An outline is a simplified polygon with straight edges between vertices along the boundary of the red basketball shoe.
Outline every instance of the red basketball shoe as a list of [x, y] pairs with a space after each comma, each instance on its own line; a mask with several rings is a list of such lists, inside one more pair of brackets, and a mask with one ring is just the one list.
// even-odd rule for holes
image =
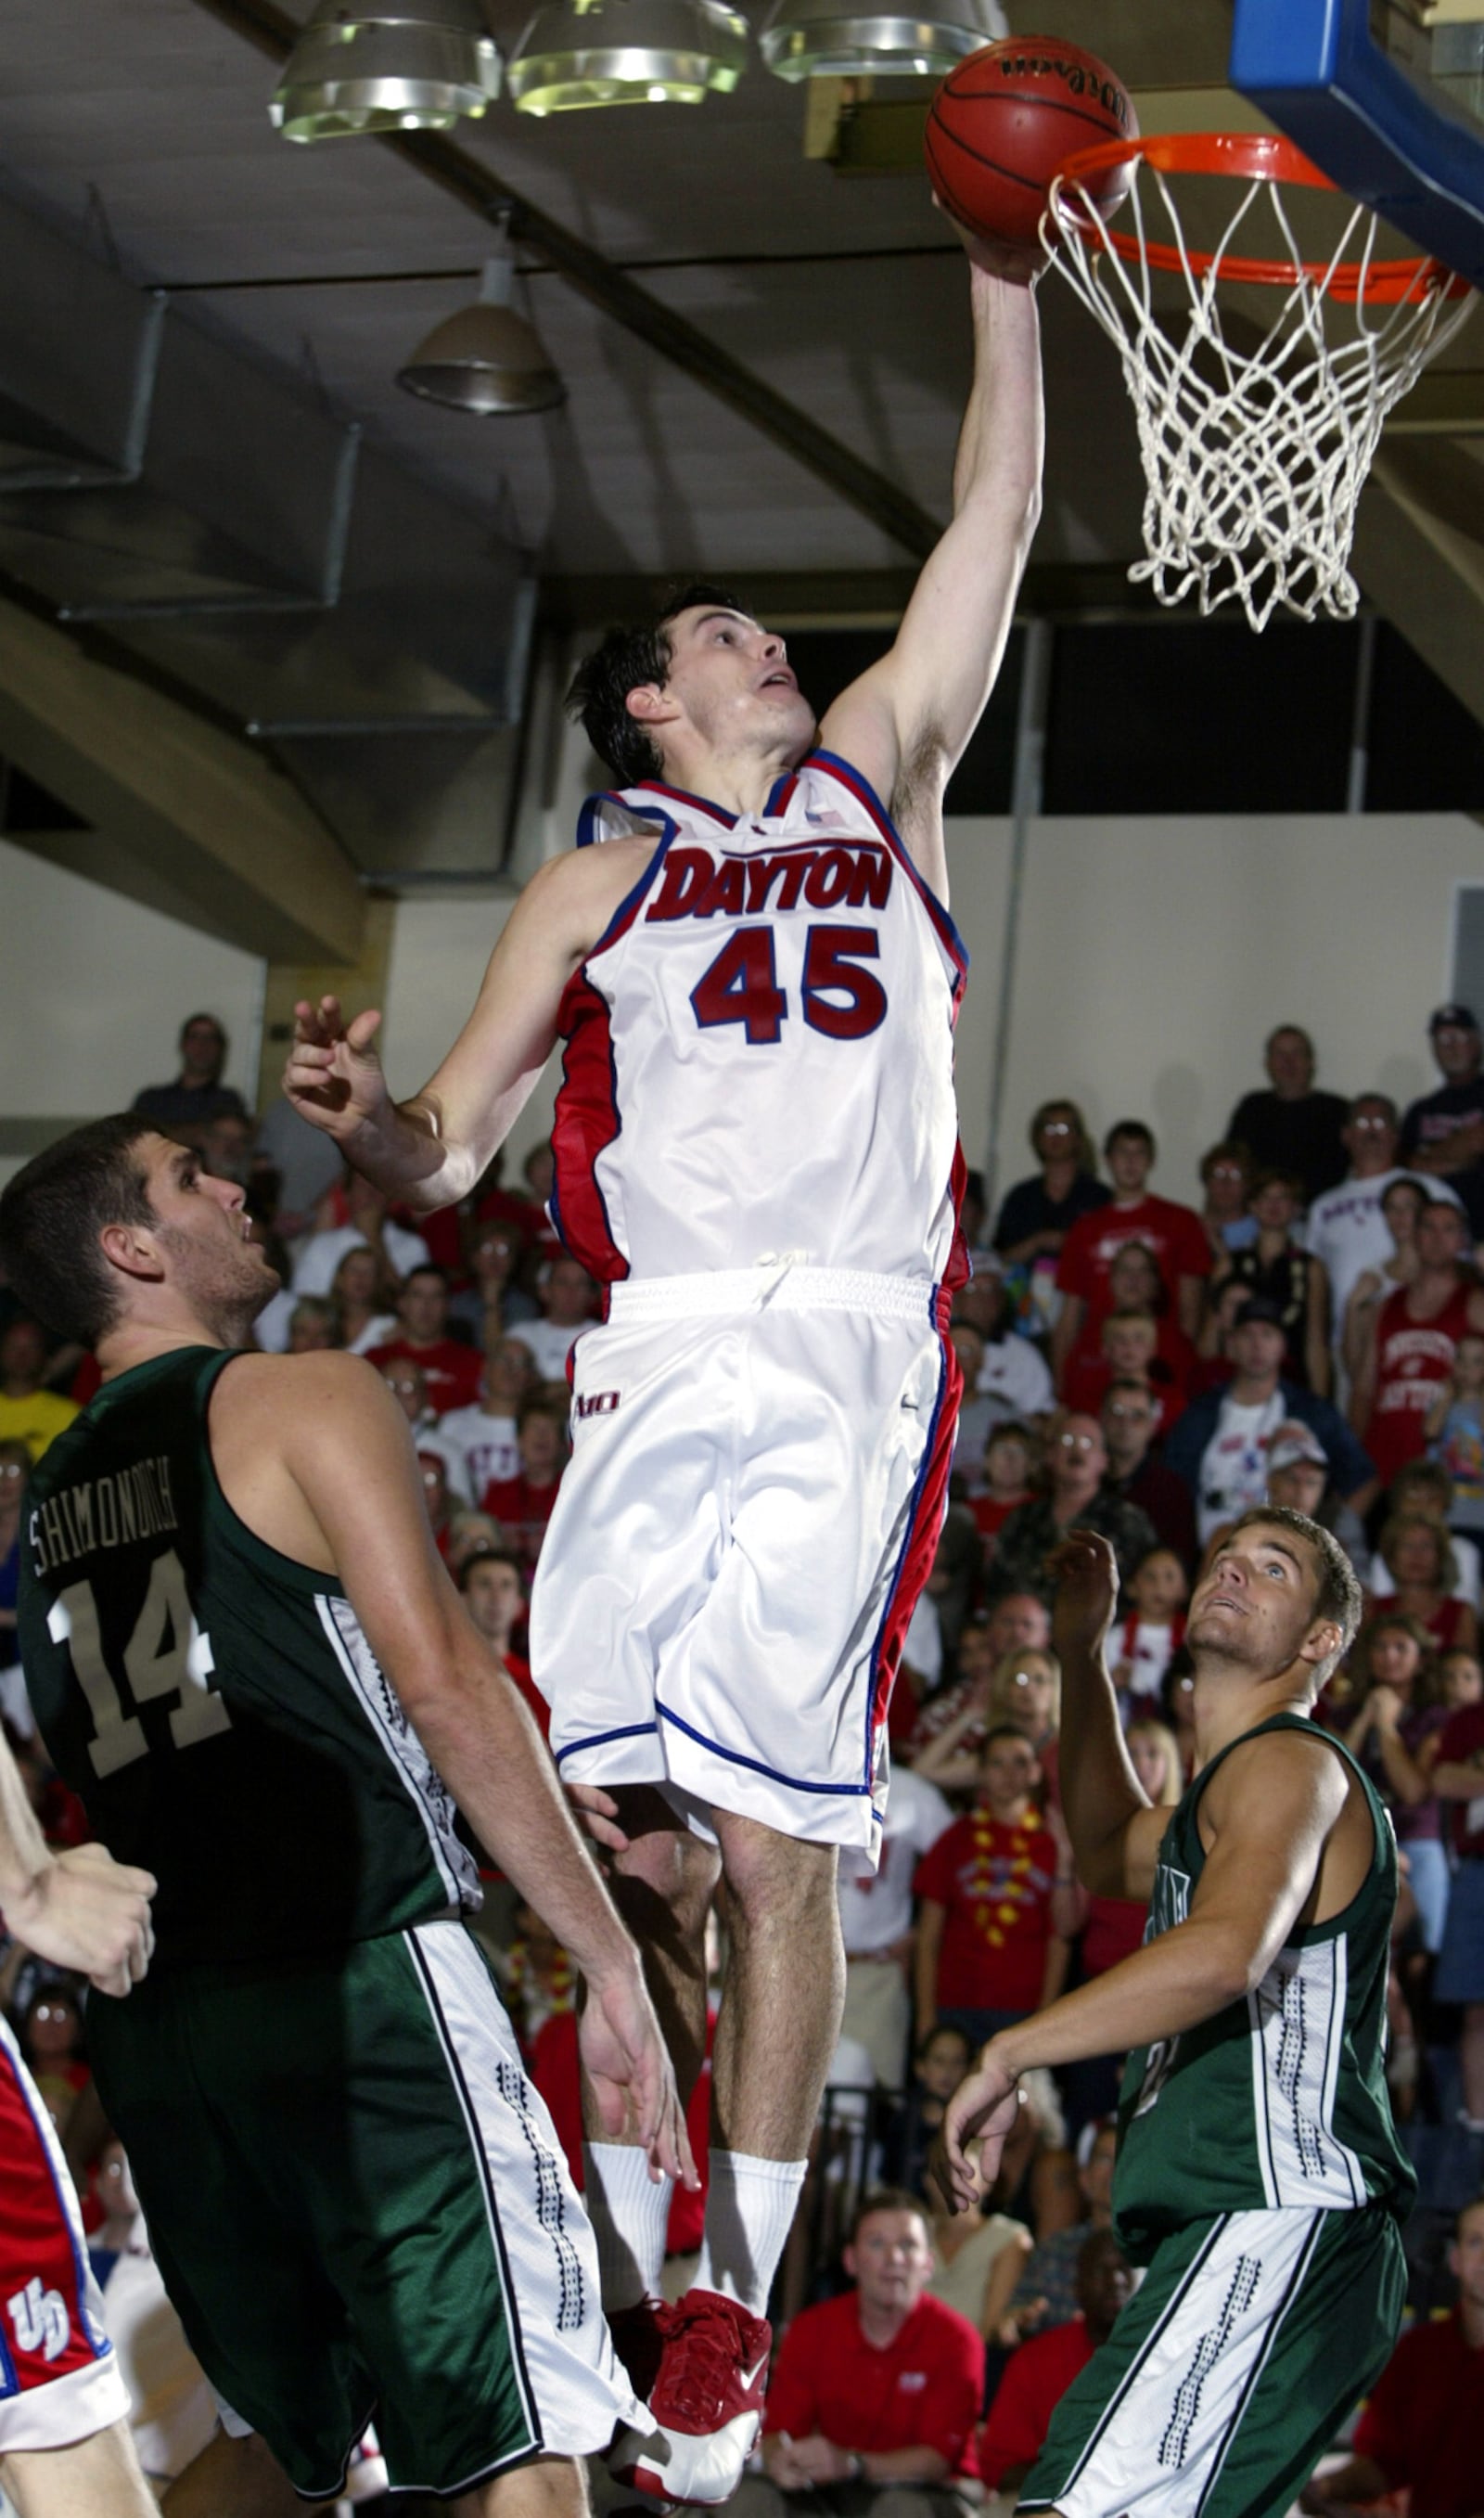
[[649, 2398], [655, 2428], [649, 2434], [621, 2431], [606, 2460], [615, 2477], [658, 2500], [716, 2504], [729, 2499], [736, 2488], [759, 2428], [771, 2340], [769, 2323], [719, 2293], [693, 2287], [676, 2305], [661, 2305], [654, 2312], [662, 2346], [659, 2368]]

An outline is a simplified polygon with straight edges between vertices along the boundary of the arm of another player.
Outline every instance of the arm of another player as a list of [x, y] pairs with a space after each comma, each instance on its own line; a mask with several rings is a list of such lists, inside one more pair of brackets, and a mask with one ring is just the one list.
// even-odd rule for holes
[[420, 1093], [401, 1105], [391, 1099], [374, 1043], [381, 1015], [368, 1009], [348, 1021], [334, 996], [297, 1005], [295, 1037], [284, 1071], [283, 1091], [300, 1115], [335, 1138], [347, 1160], [383, 1191], [421, 1211], [432, 1211], [466, 1195], [503, 1141], [552, 1051], [563, 990], [652, 852], [653, 844], [619, 841], [601, 848], [571, 852], [542, 866], [523, 890], [491, 954], [474, 1010], [446, 1059]]
[[1062, 1669], [1062, 1715], [1059, 1749], [1059, 1777], [1062, 1811], [1079, 1880], [1091, 1893], [1147, 1901], [1169, 1811], [1152, 1806], [1128, 1758], [1106, 1663], [1106, 1640], [1117, 1603], [1119, 1584], [1117, 1559], [1109, 1540], [1089, 1531], [1076, 1530], [1047, 1561], [1058, 1582], [1052, 1616], [1052, 1641]]
[[[239, 1364], [225, 1379], [212, 1411], [213, 1452], [222, 1472], [234, 1402], [241, 1413], [236, 1457], [250, 1482], [258, 1459], [268, 1480], [269, 1523], [248, 1511], [249, 1525], [306, 1562], [318, 1556], [338, 1574], [369, 1644], [422, 1744], [481, 1840], [570, 1952], [588, 1982], [579, 2042], [610, 2134], [627, 2129], [649, 2151], [653, 2172], [695, 2178], [673, 2075], [643, 1982], [640, 1961], [567, 1806], [554, 1767], [517, 1692], [474, 1628], [432, 1541], [406, 1420], [379, 1376], [355, 1358], [328, 1355]], [[308, 1529], [284, 1528], [273, 1499], [273, 1481], [283, 1473], [302, 1498]], [[251, 1497], [234, 1479], [232, 1492], [236, 1510]]]
[[148, 1872], [115, 1863], [102, 1845], [92, 1843], [55, 1854], [45, 1843], [9, 1745], [0, 1735], [0, 1902], [7, 1926], [21, 1945], [53, 1964], [86, 1975], [101, 1992], [120, 1997], [145, 1975], [153, 1947], [148, 1905], [157, 1884]]
[[1016, 2084], [1024, 2071], [1126, 2050], [1182, 2034], [1251, 1991], [1267, 1972], [1312, 1896], [1328, 1840], [1346, 1805], [1349, 1782], [1335, 1753], [1319, 1741], [1279, 1732], [1251, 1740], [1232, 1751], [1208, 1788], [1204, 1814], [1216, 1832], [1185, 1921], [1043, 2011], [995, 2037], [983, 2051], [978, 2067], [952, 2100], [944, 2123], [940, 2179], [957, 2209], [979, 2198], [992, 2183], [1013, 2112]]
[[979, 720], [999, 669], [1021, 579], [1039, 512], [1043, 433], [1039, 328], [1028, 255], [996, 271], [990, 248], [968, 239], [975, 372], [954, 460], [953, 520], [923, 567], [891, 651], [836, 700], [822, 723], [820, 742], [857, 765], [885, 801], [905, 796], [903, 834], [926, 881], [942, 895], [948, 880], [939, 810], [944, 786]]

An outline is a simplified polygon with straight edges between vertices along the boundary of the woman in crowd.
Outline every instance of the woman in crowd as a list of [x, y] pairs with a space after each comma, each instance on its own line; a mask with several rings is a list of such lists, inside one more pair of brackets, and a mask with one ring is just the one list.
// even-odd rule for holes
[[1007, 1191], [996, 1219], [993, 1246], [1004, 1264], [1031, 1267], [1039, 1259], [1055, 1260], [1073, 1221], [1111, 1202], [1112, 1191], [1096, 1178], [1096, 1154], [1081, 1110], [1073, 1101], [1057, 1100], [1041, 1104], [1030, 1122], [1029, 1139], [1040, 1169]]
[[1178, 1403], [1164, 1411], [1166, 1429], [1190, 1393], [1198, 1354], [1168, 1307], [1168, 1298], [1155, 1254], [1145, 1241], [1131, 1239], [1121, 1246], [1110, 1264], [1106, 1318], [1095, 1332], [1087, 1324], [1068, 1360], [1062, 1387], [1065, 1407], [1095, 1413], [1111, 1379], [1125, 1367], [1104, 1341], [1104, 1324], [1139, 1313], [1153, 1321], [1155, 1331], [1153, 1350], [1139, 1367], [1162, 1401], [1171, 1397]]
[[486, 1220], [472, 1223], [464, 1246], [471, 1282], [455, 1294], [449, 1304], [449, 1322], [469, 1331], [476, 1346], [487, 1349], [491, 1339], [540, 1316], [538, 1304], [520, 1282], [527, 1247], [519, 1228], [509, 1221]]
[[1200, 1178], [1205, 1194], [1201, 1217], [1214, 1260], [1223, 1264], [1229, 1254], [1251, 1244], [1257, 1237], [1258, 1226], [1247, 1207], [1253, 1173], [1251, 1158], [1245, 1147], [1230, 1141], [1213, 1146], [1201, 1160]]
[[984, 1737], [997, 1723], [1013, 1723], [1027, 1734], [1038, 1752], [1048, 1797], [1054, 1798], [1060, 1709], [1060, 1668], [1053, 1654], [1041, 1649], [1017, 1648], [987, 1664], [981, 1663], [983, 1629], [965, 1629], [964, 1643], [975, 1635], [974, 1671], [979, 1681], [956, 1715], [912, 1758], [914, 1772], [950, 1796], [973, 1793], [978, 1788]]
[[335, 1316], [339, 1345], [359, 1356], [396, 1336], [398, 1324], [395, 1314], [396, 1288], [383, 1260], [367, 1244], [348, 1249], [338, 1263], [331, 1282], [330, 1297]]
[[1398, 1843], [1406, 1853], [1410, 1883], [1425, 1948], [1435, 1956], [1441, 1945], [1449, 1896], [1449, 1871], [1439, 1808], [1428, 1778], [1436, 1742], [1450, 1715], [1440, 1697], [1433, 1644], [1423, 1625], [1403, 1607], [1378, 1615], [1358, 1641], [1353, 1658], [1359, 1681], [1358, 1709], [1346, 1721], [1341, 1736], [1376, 1783], [1391, 1810]]
[[1377, 1552], [1388, 1571], [1393, 1586], [1387, 1605], [1417, 1620], [1428, 1634], [1435, 1652], [1457, 1647], [1471, 1653], [1478, 1643], [1477, 1612], [1458, 1594], [1458, 1566], [1449, 1534], [1442, 1525], [1420, 1513], [1393, 1513], [1382, 1530]]

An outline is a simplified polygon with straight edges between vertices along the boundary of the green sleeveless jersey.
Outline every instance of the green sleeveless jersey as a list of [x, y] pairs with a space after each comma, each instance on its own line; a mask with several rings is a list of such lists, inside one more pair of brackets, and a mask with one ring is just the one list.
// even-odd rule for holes
[[[1304, 1717], [1279, 1714], [1243, 1737], [1289, 1729], [1322, 1739], [1360, 1781], [1371, 1810], [1375, 1847], [1369, 1876], [1348, 1907], [1328, 1923], [1295, 1930], [1255, 1990], [1192, 2029], [1130, 2054], [1121, 2096], [1113, 2208], [1122, 2242], [1134, 2261], [1146, 2261], [1169, 2232], [1223, 2212], [1292, 2207], [1350, 2210], [1379, 2201], [1405, 2213], [1417, 2181], [1395, 2133], [1383, 2068], [1390, 1934], [1397, 1889], [1397, 1857], [1391, 1822], [1367, 1777], [1342, 1746]], [[1203, 1769], [1172, 1813], [1160, 1852], [1145, 1941], [1185, 1921], [1207, 1859], [1198, 1822], [1199, 1801], [1229, 1748]]]
[[401, 1930], [480, 1902], [474, 1864], [454, 1833], [454, 1808], [373, 1655], [340, 1585], [263, 1544], [231, 1510], [214, 1472], [206, 1431], [210, 1395], [232, 1355], [191, 1347], [141, 1366], [108, 1384], [43, 1455], [27, 1492], [18, 1618], [27, 1690], [50, 1756], [112, 1855], [155, 1874], [156, 1967], [282, 1959]]

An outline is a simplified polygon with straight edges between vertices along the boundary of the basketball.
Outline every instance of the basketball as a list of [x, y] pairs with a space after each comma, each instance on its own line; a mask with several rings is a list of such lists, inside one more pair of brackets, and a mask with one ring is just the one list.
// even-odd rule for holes
[[[1138, 136], [1137, 118], [1124, 85], [1097, 57], [1058, 37], [1005, 39], [976, 52], [957, 65], [937, 89], [929, 112], [924, 144], [927, 165], [938, 200], [954, 219], [986, 241], [1018, 244], [1035, 242], [1053, 177], [1070, 154], [1114, 140]], [[1105, 215], [1116, 208], [1127, 193], [1131, 170], [1127, 164], [1107, 169], [1087, 186], [1090, 196]]]

